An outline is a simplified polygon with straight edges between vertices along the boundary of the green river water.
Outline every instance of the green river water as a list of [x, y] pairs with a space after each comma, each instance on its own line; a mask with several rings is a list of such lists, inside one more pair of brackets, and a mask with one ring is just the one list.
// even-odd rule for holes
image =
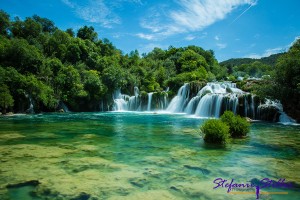
[[[206, 119], [194, 118], [186, 115], [128, 112], [105, 112], [103, 113], [73, 113], [51, 114], [21, 115], [0, 117], [0, 199], [24, 200], [57, 199], [74, 199], [78, 200], [91, 199], [209, 199], [256, 199], [255, 188], [249, 188], [250, 194], [227, 193], [227, 188], [220, 188], [213, 189], [216, 185], [213, 180], [220, 178], [237, 183], [246, 183], [253, 182], [266, 178], [274, 180], [285, 179], [285, 182], [291, 182], [293, 187], [287, 188], [269, 188], [261, 189], [260, 199], [300, 199], [300, 126], [294, 125], [284, 125], [276, 123], [255, 122], [251, 124], [251, 130], [247, 138], [233, 140], [225, 146], [205, 145], [198, 128]], [[280, 192], [280, 194], [273, 194], [269, 192]]]

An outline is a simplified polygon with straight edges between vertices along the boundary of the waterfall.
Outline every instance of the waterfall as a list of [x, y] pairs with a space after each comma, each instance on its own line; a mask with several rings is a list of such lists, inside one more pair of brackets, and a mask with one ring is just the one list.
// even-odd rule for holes
[[27, 113], [32, 114], [34, 113], [34, 104], [32, 99], [31, 96], [25, 93], [25, 95], [29, 100], [29, 104], [30, 102], [29, 107], [25, 112]]
[[220, 83], [217, 82], [213, 83], [209, 83], [199, 91], [195, 97], [189, 99], [189, 84], [184, 84], [179, 90], [177, 94], [171, 101], [166, 111], [173, 112], [184, 112], [188, 114], [194, 114], [198, 116], [205, 117], [214, 117], [218, 118], [226, 110], [230, 110], [237, 114], [238, 100], [238, 95], [243, 95], [248, 94], [235, 87], [237, 86], [233, 83], [225, 82]]
[[288, 116], [285, 112], [281, 111], [280, 113], [279, 120], [280, 123], [287, 124], [296, 123], [296, 120], [295, 120]]
[[134, 96], [137, 97], [139, 96], [139, 91], [138, 87], [135, 86], [134, 89]]
[[118, 89], [114, 92], [113, 96], [114, 102], [113, 110], [116, 111], [127, 111], [128, 109], [127, 103], [126, 99], [130, 97], [127, 95], [125, 95], [121, 94], [121, 90], [119, 89]]
[[134, 89], [134, 96], [129, 97], [127, 105], [128, 105], [128, 110], [133, 111], [140, 111], [141, 109], [141, 103], [139, 95], [139, 91], [138, 87], [135, 86]]
[[[134, 87], [134, 96], [130, 96], [128, 95], [122, 94], [120, 89], [117, 89], [113, 94], [113, 102], [114, 100], [113, 109], [115, 111], [150, 111], [155, 109], [159, 109], [164, 110], [167, 106], [167, 94], [165, 91], [161, 93], [152, 92], [147, 94], [147, 96], [140, 94], [138, 87]], [[156, 95], [154, 97], [154, 94], [158, 94]]]
[[189, 98], [189, 84], [187, 83], [185, 83], [179, 90], [177, 94], [171, 101], [168, 107], [167, 106], [167, 111], [174, 113], [178, 113], [183, 111], [185, 107], [188, 102]]
[[64, 101], [60, 101], [59, 103], [59, 107], [62, 109], [63, 109], [64, 112], [70, 112], [68, 108], [63, 102]]
[[151, 111], [151, 107], [152, 99], [153, 92], [149, 93], [148, 94], [148, 102], [147, 111]]
[[[266, 99], [265, 103], [258, 106], [258, 110], [257, 113], [260, 119], [264, 120], [273, 121], [277, 121], [277, 116], [278, 118], [278, 122], [285, 124], [295, 123], [296, 121], [287, 115], [283, 110], [282, 104], [278, 100], [274, 100]], [[279, 114], [279, 118], [278, 116]]]
[[255, 106], [255, 102], [253, 94], [251, 97], [251, 106], [252, 118], [255, 119], [256, 117]]
[[190, 114], [194, 114], [197, 106], [199, 102], [199, 101], [201, 98], [201, 96], [195, 96], [197, 97], [193, 97], [189, 102], [184, 111], [185, 113]]
[[235, 83], [227, 82], [211, 82], [206, 84], [203, 88], [199, 90], [196, 96], [192, 97], [189, 95], [195, 92], [190, 87], [189, 82], [180, 87], [176, 95], [168, 105], [167, 93], [168, 88], [162, 92], [140, 93], [138, 87], [134, 87], [133, 96], [121, 94], [121, 90], [119, 89], [114, 92], [113, 97], [114, 103], [113, 110], [118, 111], [149, 111], [157, 109], [165, 110], [172, 113], [181, 113], [181, 112], [202, 117], [210, 117], [219, 118], [225, 111], [229, 110], [236, 114], [254, 119], [264, 120], [285, 123], [291, 123], [296, 122], [284, 113], [281, 103], [278, 101], [265, 100], [265, 103], [259, 105], [259, 100], [252, 95], [237, 88]]

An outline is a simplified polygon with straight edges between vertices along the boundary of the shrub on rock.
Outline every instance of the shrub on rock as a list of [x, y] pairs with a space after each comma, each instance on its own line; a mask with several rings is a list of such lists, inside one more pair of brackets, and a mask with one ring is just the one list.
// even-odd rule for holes
[[204, 135], [204, 141], [208, 143], [214, 143], [219, 144], [226, 143], [226, 142], [229, 137], [229, 126], [225, 123], [219, 120], [215, 119], [211, 119], [207, 121], [201, 126], [200, 130]]
[[242, 137], [246, 136], [249, 131], [250, 123], [244, 118], [238, 115], [237, 116], [231, 111], [225, 111], [223, 115], [221, 117], [221, 121], [225, 123], [229, 126], [229, 130], [231, 137], [236, 138], [238, 137]]

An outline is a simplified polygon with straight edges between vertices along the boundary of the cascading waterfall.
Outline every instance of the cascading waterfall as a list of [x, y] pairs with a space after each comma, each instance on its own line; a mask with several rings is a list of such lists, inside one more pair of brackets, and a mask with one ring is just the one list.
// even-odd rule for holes
[[194, 114], [198, 116], [205, 117], [214, 117], [218, 118], [225, 110], [232, 110], [235, 114], [237, 109], [238, 103], [238, 94], [243, 94], [242, 90], [236, 88], [235, 84], [229, 83], [209, 83], [198, 92], [197, 97], [191, 100], [189, 104], [193, 101], [193, 107], [195, 107], [195, 103], [194, 103], [197, 99], [198, 103], [195, 110], [194, 108], [194, 113], [191, 108], [187, 109], [186, 109], [190, 114]]
[[141, 102], [139, 96], [139, 91], [138, 87], [135, 86], [134, 89], [134, 96], [131, 96], [128, 101], [128, 110], [136, 111], [140, 111], [141, 109]]
[[118, 89], [114, 92], [113, 96], [114, 102], [113, 110], [116, 111], [124, 111], [128, 110], [127, 102], [125, 100], [130, 96], [121, 94], [121, 90], [119, 89]]
[[147, 111], [160, 110], [164, 110], [167, 106], [167, 94], [165, 91], [161, 93], [153, 92], [147, 94], [147, 96], [145, 95], [140, 94], [138, 87], [134, 87], [134, 96], [132, 96], [121, 94], [121, 90], [119, 89], [114, 92], [113, 97], [114, 102], [113, 109], [115, 111]]
[[[247, 99], [249, 94], [244, 92], [236, 87], [236, 84], [228, 82], [219, 83], [217, 82], [215, 83], [209, 83], [198, 92], [196, 96], [189, 99], [189, 89], [188, 84], [184, 84], [179, 90], [177, 95], [172, 100], [167, 110], [171, 112], [179, 112], [183, 111], [188, 114], [193, 114], [197, 116], [206, 117], [214, 117], [218, 118], [224, 111], [229, 110], [233, 111], [236, 114], [240, 114], [246, 116], [250, 115], [255, 108], [254, 101], [250, 100], [249, 103]], [[239, 110], [239, 103], [242, 103], [243, 110]], [[239, 98], [243, 100], [243, 102], [239, 102]]]
[[33, 101], [30, 95], [29, 95], [25, 93], [25, 96], [29, 99], [29, 103], [30, 103], [29, 107], [26, 111], [26, 113], [28, 113], [33, 114], [34, 112], [34, 106]]
[[65, 112], [70, 112], [68, 108], [63, 102], [64, 101], [59, 101], [58, 108], [62, 109], [64, 113]]
[[194, 114], [194, 113], [201, 98], [201, 96], [197, 96], [195, 97], [194, 97], [190, 100], [188, 104], [184, 110], [185, 113], [190, 114]]
[[148, 93], [148, 100], [147, 111], [151, 111], [151, 106], [153, 93], [151, 92], [152, 93]]
[[252, 94], [251, 99], [251, 103], [252, 101], [251, 105], [252, 117], [254, 120], [256, 118], [255, 105], [254, 97]]
[[278, 102], [267, 100], [263, 105], [255, 95], [252, 95], [237, 88], [235, 83], [227, 82], [215, 82], [213, 83], [209, 83], [198, 91], [197, 95], [193, 97], [189, 95], [195, 92], [190, 92], [191, 86], [187, 83], [180, 87], [176, 96], [171, 101], [168, 106], [167, 93], [168, 89], [160, 93], [157, 92], [145, 93], [140, 94], [139, 89], [134, 86], [134, 96], [122, 95], [120, 89], [115, 91], [113, 96], [114, 102], [113, 110], [118, 111], [142, 111], [165, 110], [172, 113], [183, 113], [204, 117], [210, 117], [219, 118], [227, 109], [242, 116], [257, 119], [271, 121], [279, 121], [283, 123], [293, 123], [295, 121], [289, 117], [283, 112], [282, 105]]
[[185, 83], [179, 90], [177, 94], [172, 100], [169, 105], [167, 109], [167, 111], [174, 113], [178, 113], [183, 111], [185, 107], [188, 102], [189, 98], [189, 84], [187, 83]]
[[281, 103], [277, 100], [273, 100], [267, 99], [265, 103], [258, 106], [258, 110], [257, 112], [260, 118], [264, 120], [266, 120], [270, 119], [273, 121], [277, 121], [277, 117], [278, 118], [278, 122], [285, 124], [295, 123], [296, 121], [290, 117], [283, 111], [283, 107]]

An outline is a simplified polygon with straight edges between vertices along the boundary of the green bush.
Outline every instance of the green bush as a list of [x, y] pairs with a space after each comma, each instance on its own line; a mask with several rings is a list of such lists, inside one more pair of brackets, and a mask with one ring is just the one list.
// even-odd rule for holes
[[225, 111], [223, 115], [221, 117], [221, 121], [225, 123], [229, 126], [229, 130], [231, 137], [237, 138], [235, 137], [241, 137], [246, 136], [249, 131], [249, 128], [250, 124], [246, 119], [239, 116], [240, 115], [235, 116], [233, 112], [229, 111]]
[[227, 124], [219, 120], [215, 119], [211, 119], [207, 121], [201, 126], [200, 130], [204, 135], [204, 141], [208, 143], [215, 143], [219, 144], [226, 143], [226, 142], [229, 137], [229, 128]]

